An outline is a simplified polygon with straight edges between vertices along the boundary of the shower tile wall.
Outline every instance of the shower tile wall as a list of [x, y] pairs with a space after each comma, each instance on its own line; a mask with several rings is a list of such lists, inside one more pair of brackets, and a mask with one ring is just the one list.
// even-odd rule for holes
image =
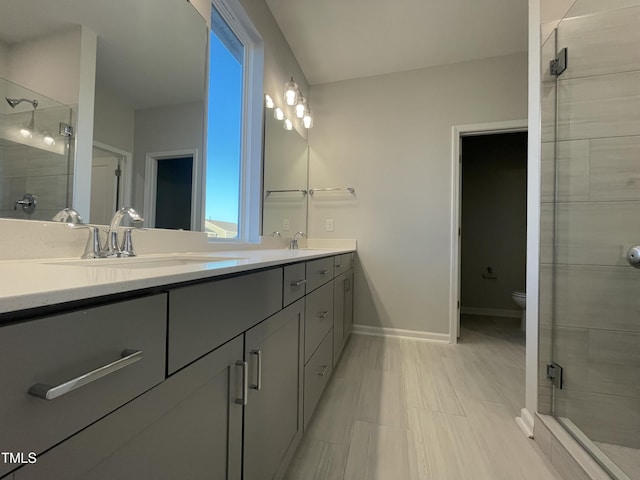
[[[8, 144], [0, 147], [0, 217], [7, 218], [49, 220], [60, 210], [67, 206], [67, 188], [72, 185], [72, 175], [68, 175], [68, 167], [67, 156], [17, 144]], [[38, 206], [31, 216], [26, 214], [21, 209], [13, 210], [14, 202], [22, 198], [25, 193], [31, 193], [37, 196]]]
[[[613, 11], [566, 19], [558, 27], [558, 48], [568, 47], [570, 67], [560, 78], [556, 92], [555, 82], [548, 74], [548, 62], [553, 56], [554, 38], [549, 39], [542, 49], [543, 144], [542, 149], [540, 313], [540, 412], [551, 413], [551, 389], [545, 377], [545, 365], [551, 360], [553, 335], [554, 360], [564, 367], [566, 385], [555, 397], [555, 415], [569, 418], [593, 440], [640, 449], [640, 294], [640, 272], [628, 266], [624, 255], [629, 247], [640, 243], [640, 81], [640, 5]], [[554, 176], [556, 93], [559, 98], [557, 140], [557, 184]]]

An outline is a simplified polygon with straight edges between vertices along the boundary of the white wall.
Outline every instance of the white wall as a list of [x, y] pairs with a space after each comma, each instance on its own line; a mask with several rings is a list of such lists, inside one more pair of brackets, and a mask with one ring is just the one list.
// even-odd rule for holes
[[200, 101], [181, 105], [137, 110], [135, 114], [135, 130], [133, 168], [133, 206], [139, 213], [144, 211], [145, 162], [147, 153], [168, 152], [189, 149], [197, 149], [200, 160], [202, 161], [204, 133], [203, 129], [204, 105]]
[[115, 147], [128, 152], [133, 152], [134, 142], [135, 111], [125, 100], [107, 91], [96, 84], [94, 115], [94, 141], [100, 142], [110, 146]]
[[[355, 322], [359, 324], [445, 334], [449, 332], [449, 287], [450, 283], [452, 182], [451, 177], [452, 126], [457, 125], [523, 119], [527, 116], [527, 54], [515, 55], [315, 86], [311, 89], [315, 107], [315, 126], [310, 132], [310, 187], [354, 186], [356, 194], [323, 194], [310, 199], [309, 218], [309, 236], [319, 238], [357, 238], [360, 263], [356, 279]], [[326, 218], [334, 218], [334, 232], [326, 232], [324, 227]]]
[[8, 46], [0, 41], [0, 77], [7, 78], [8, 74], [8, 68], [7, 64], [8, 60]]
[[81, 27], [76, 27], [10, 46], [7, 67], [8, 80], [68, 105], [77, 104], [80, 86], [80, 55], [82, 31]]
[[264, 92], [269, 94], [278, 106], [287, 111], [287, 117], [293, 120], [297, 130], [306, 138], [306, 130], [301, 125], [299, 119], [295, 118], [292, 108], [285, 105], [283, 99], [284, 83], [293, 77], [298, 84], [304, 95], [309, 96], [309, 86], [303, 73], [287, 42], [277, 24], [272, 14], [264, 0], [241, 0], [240, 2], [264, 41]]

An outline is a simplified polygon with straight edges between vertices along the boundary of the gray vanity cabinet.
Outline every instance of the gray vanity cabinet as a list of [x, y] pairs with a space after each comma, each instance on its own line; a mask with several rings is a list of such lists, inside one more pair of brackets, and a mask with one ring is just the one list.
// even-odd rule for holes
[[166, 381], [39, 457], [36, 464], [26, 466], [16, 472], [15, 480], [66, 480], [71, 479], [94, 480], [133, 479], [172, 480], [178, 479], [201, 480], [241, 480], [242, 432], [242, 401], [237, 401], [242, 395], [242, 368], [235, 365], [243, 353], [243, 338], [238, 337], [167, 379]]
[[267, 270], [209, 282], [172, 289], [169, 293], [168, 356], [168, 373], [171, 374], [232, 338], [241, 334], [259, 322], [282, 309], [283, 287], [283, 268], [274, 268]]
[[343, 350], [345, 344], [351, 332], [353, 324], [353, 285], [354, 271], [352, 267], [353, 263], [351, 254], [347, 254], [336, 257], [336, 266], [339, 260], [345, 271], [334, 279], [334, 324], [333, 333], [334, 337], [333, 354], [333, 363], [335, 367]]
[[335, 278], [333, 283], [334, 288], [333, 341], [333, 365], [336, 365], [344, 346], [346, 337], [345, 334], [345, 297], [347, 282], [346, 284], [347, 273], [342, 273]]
[[344, 312], [344, 322], [343, 326], [344, 330], [344, 339], [346, 341], [351, 333], [353, 327], [354, 313], [354, 271], [353, 268], [346, 272], [345, 287]]
[[[3, 362], [0, 372], [0, 450], [4, 452], [43, 452], [163, 381], [165, 376], [166, 312], [166, 294], [160, 294], [47, 316], [20, 323], [0, 327], [0, 350]], [[0, 477], [18, 466], [0, 461]]]
[[304, 336], [304, 299], [298, 301], [246, 332], [245, 337], [245, 359], [249, 367], [249, 394], [245, 410], [244, 433], [244, 480], [266, 480], [281, 476], [286, 468], [298, 444], [303, 432], [302, 415], [303, 361], [302, 343]]

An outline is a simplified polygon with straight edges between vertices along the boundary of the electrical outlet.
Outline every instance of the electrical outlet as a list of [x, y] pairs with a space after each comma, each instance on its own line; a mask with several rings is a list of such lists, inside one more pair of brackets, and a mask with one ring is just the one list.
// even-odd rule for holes
[[289, 219], [283, 219], [282, 224], [282, 230], [285, 231], [289, 231], [290, 227], [290, 224]]
[[333, 232], [334, 230], [334, 220], [332, 219], [326, 219], [326, 231], [329, 232]]

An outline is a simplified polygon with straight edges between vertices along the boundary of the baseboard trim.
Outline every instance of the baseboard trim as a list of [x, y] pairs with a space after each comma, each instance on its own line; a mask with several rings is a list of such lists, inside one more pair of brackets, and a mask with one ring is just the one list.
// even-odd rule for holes
[[534, 420], [532, 416], [529, 411], [525, 408], [523, 408], [519, 417], [516, 417], [515, 420], [517, 424], [525, 435], [529, 438], [534, 439]]
[[390, 337], [443, 343], [449, 343], [450, 338], [448, 334], [444, 334], [429, 332], [390, 328], [384, 327], [378, 327], [354, 324], [353, 329], [353, 334]]
[[521, 318], [522, 314], [522, 310], [496, 309], [477, 307], [460, 307], [461, 314], [490, 316], [512, 318]]

